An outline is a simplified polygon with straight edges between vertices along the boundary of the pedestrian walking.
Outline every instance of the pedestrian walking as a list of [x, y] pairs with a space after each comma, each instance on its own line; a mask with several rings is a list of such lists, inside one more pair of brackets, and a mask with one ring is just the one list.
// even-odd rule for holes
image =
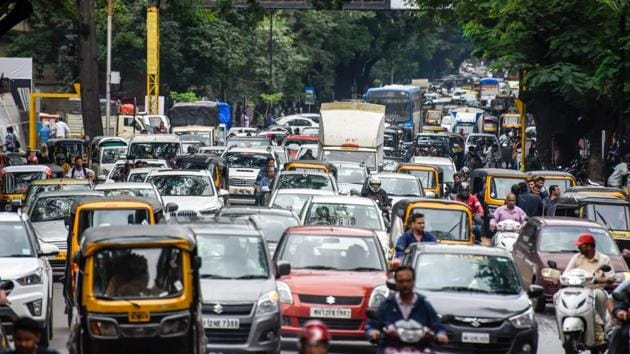
[[58, 118], [55, 124], [55, 136], [57, 139], [61, 139], [70, 137], [70, 130], [69, 126], [65, 123], [63, 118], [61, 117], [59, 118]]
[[51, 135], [51, 129], [49, 128], [49, 124], [48, 122], [44, 122], [41, 129], [39, 131], [39, 142], [42, 144], [46, 144], [49, 139]]

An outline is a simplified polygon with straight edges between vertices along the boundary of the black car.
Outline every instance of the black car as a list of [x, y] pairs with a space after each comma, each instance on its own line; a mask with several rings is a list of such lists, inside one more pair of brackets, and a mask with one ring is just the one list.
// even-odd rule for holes
[[406, 252], [402, 264], [411, 266], [416, 270], [415, 290], [425, 296], [440, 316], [448, 332], [449, 343], [441, 349], [453, 353], [477, 353], [481, 354], [496, 353], [536, 353], [538, 337], [537, 326], [529, 297], [536, 297], [542, 295], [542, 287], [533, 284], [528, 291], [525, 291], [511, 255], [501, 249], [478, 246], [463, 246], [419, 243], [409, 247]]

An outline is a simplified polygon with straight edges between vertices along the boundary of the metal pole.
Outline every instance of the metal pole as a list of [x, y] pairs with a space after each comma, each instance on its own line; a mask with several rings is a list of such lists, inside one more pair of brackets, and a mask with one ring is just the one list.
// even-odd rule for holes
[[273, 57], [273, 11], [271, 10], [269, 15], [270, 19], [269, 40], [269, 85], [271, 93], [273, 93], [273, 61], [272, 63]]
[[108, 136], [110, 135], [110, 119], [111, 109], [110, 105], [111, 97], [111, 46], [112, 14], [113, 10], [112, 7], [112, 0], [107, 0], [107, 48], [106, 71], [106, 103], [105, 107], [106, 115], [106, 131], [105, 135]]

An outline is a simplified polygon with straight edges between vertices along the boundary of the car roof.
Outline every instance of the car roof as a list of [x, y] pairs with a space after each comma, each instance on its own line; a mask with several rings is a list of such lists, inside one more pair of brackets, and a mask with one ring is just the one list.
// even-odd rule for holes
[[139, 134], [141, 135], [136, 135], [131, 138], [129, 144], [135, 143], [154, 142], [175, 142], [179, 143], [180, 139], [178, 135], [172, 134]]
[[315, 175], [328, 177], [329, 175], [330, 174], [321, 171], [315, 170], [309, 170], [297, 171], [291, 170], [289, 171], [285, 170], [281, 170], [283, 171], [279, 171], [279, 175]]
[[364, 237], [376, 237], [374, 231], [369, 231], [364, 229], [352, 228], [348, 227], [330, 226], [295, 226], [287, 229], [285, 233], [288, 235], [294, 234], [307, 235], [311, 234], [316, 235], [341, 236]]
[[271, 154], [271, 151], [266, 147], [234, 147], [227, 150], [226, 149], [226, 153], [236, 152], [237, 153], [243, 152], [248, 153], [262, 153]]
[[303, 188], [305, 189], [299, 188], [301, 189], [280, 189], [276, 190], [277, 195], [278, 194], [298, 194], [317, 195], [332, 196], [336, 196], [337, 194], [335, 192], [326, 190], [319, 190], [309, 189]]
[[3, 168], [2, 171], [6, 173], [17, 172], [41, 172], [52, 169], [49, 166], [45, 165], [18, 165], [16, 166], [8, 166]]
[[325, 203], [334, 204], [357, 205], [361, 205], [374, 206], [375, 202], [370, 198], [354, 196], [347, 196], [338, 195], [334, 196], [313, 196], [312, 203]]
[[228, 222], [206, 223], [195, 223], [185, 224], [194, 231], [197, 237], [205, 235], [221, 235], [244, 236], [253, 236], [263, 238], [263, 235], [248, 221], [243, 220], [242, 224], [237, 222], [241, 220], [233, 220]]
[[133, 161], [125, 159], [120, 159], [115, 162], [115, 165], [123, 165], [129, 162], [132, 164], [136, 161], [141, 161], [149, 163], [154, 163], [154, 164], [158, 163], [162, 163], [163, 164], [168, 165], [168, 164], [165, 159], [135, 159], [135, 161]]
[[259, 215], [271, 215], [292, 216], [296, 216], [295, 212], [291, 210], [277, 207], [261, 206], [224, 206], [219, 212], [219, 214], [228, 213], [238, 214]]
[[0, 212], [0, 222], [19, 222], [24, 221], [24, 219], [20, 214], [11, 212]]
[[89, 185], [90, 181], [86, 179], [70, 178], [53, 178], [49, 179], [41, 180], [36, 180], [31, 182], [31, 185], [55, 185], [59, 184], [59, 185], [63, 184], [84, 185]]
[[98, 191], [99, 190], [105, 190], [128, 189], [152, 189], [154, 188], [151, 183], [137, 182], [120, 182], [118, 183], [109, 183], [99, 184], [94, 187], [94, 190]]
[[[148, 173], [153, 170], [156, 169], [160, 169], [160, 167], [143, 167], [139, 168], [132, 168], [129, 172], [129, 174], [133, 174]], [[108, 182], [107, 184], [109, 184]]]
[[429, 243], [422, 243], [411, 244], [411, 247], [415, 247], [419, 253], [451, 254], [466, 254], [477, 255], [500, 256], [509, 257], [510, 255], [507, 251], [501, 248], [476, 245], [459, 245], [451, 244]]
[[415, 180], [418, 178], [414, 175], [401, 173], [391, 172], [379, 172], [381, 173], [376, 173], [370, 174], [370, 177], [375, 176], [373, 177], [386, 178], [397, 178]]
[[432, 163], [444, 165], [452, 165], [453, 161], [449, 158], [445, 157], [427, 156], [415, 156], [412, 161], [415, 163]]
[[103, 195], [103, 193], [96, 190], [68, 190], [64, 191], [58, 191], [44, 192], [40, 193], [36, 196], [36, 200], [44, 198], [56, 198], [78, 196], [83, 196], [88, 197], [93, 196], [97, 197]]
[[585, 219], [572, 217], [565, 217], [556, 216], [552, 217], [534, 217], [528, 220], [530, 221], [544, 227], [547, 226], [574, 226], [605, 229], [605, 227], [600, 224], [596, 222]]
[[207, 170], [200, 170], [168, 169], [153, 169], [150, 173], [151, 176], [162, 175], [179, 175], [183, 176], [188, 175], [188, 176], [192, 175], [197, 176], [209, 176], [209, 171]]

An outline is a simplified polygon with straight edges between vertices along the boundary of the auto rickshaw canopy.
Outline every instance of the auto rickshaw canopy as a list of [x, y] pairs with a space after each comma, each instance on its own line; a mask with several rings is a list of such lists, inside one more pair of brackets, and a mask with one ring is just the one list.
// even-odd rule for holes
[[337, 180], [337, 168], [331, 163], [326, 161], [316, 160], [294, 160], [296, 161], [291, 161], [284, 164], [284, 170], [289, 171], [301, 171], [318, 170], [327, 173], [332, 173]]
[[628, 194], [622, 189], [614, 187], [596, 186], [574, 186], [567, 189], [566, 192], [579, 193], [586, 193], [592, 195], [608, 196], [616, 198], [628, 200]]

